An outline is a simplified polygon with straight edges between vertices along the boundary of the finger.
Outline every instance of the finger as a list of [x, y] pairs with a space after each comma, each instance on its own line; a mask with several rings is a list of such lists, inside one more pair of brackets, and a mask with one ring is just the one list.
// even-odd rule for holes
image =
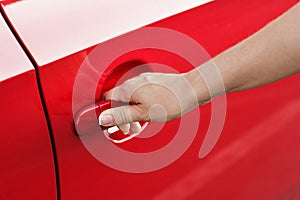
[[129, 123], [125, 124], [118, 125], [118, 127], [123, 133], [127, 135], [129, 132], [131, 127]]
[[130, 131], [134, 133], [139, 133], [141, 130], [142, 129], [140, 123], [138, 122], [133, 122], [131, 123], [130, 124]]
[[109, 109], [102, 112], [99, 117], [99, 124], [103, 126], [107, 126], [120, 125], [130, 123], [136, 121], [140, 121], [142, 117], [140, 111], [139, 112], [136, 106], [138, 105], [129, 105], [127, 106], [122, 106], [114, 108]]
[[107, 100], [112, 100], [117, 101], [128, 102], [129, 100], [129, 98], [127, 94], [123, 94], [127, 92], [126, 91], [120, 87], [122, 87], [123, 86], [119, 86], [117, 87], [116, 87], [104, 93], [104, 99]]
[[108, 91], [104, 94], [105, 99], [109, 100], [113, 100], [117, 101], [130, 102], [128, 101], [132, 100], [132, 96], [135, 91], [140, 88], [147, 84], [143, 78], [139, 77], [135, 77], [126, 81], [121, 85], [114, 88]]

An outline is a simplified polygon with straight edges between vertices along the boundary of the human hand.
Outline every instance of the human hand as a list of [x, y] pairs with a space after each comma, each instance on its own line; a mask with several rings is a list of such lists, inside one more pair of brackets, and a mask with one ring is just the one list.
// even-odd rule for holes
[[137, 133], [142, 129], [137, 121], [146, 121], [163, 122], [172, 120], [180, 117], [199, 105], [196, 93], [189, 80], [188, 74], [177, 74], [155, 73], [144, 73], [126, 81], [121, 85], [105, 93], [105, 99], [130, 103], [132, 104], [109, 109], [102, 112], [99, 118], [99, 123], [103, 126], [110, 126], [117, 125], [124, 133], [128, 133], [130, 131]]

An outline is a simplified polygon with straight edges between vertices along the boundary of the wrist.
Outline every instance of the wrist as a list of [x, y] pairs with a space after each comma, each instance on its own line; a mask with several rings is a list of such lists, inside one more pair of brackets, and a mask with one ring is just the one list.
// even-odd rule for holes
[[208, 88], [203, 78], [197, 69], [193, 69], [193, 70], [183, 74], [184, 78], [188, 81], [197, 97], [198, 104], [201, 105], [205, 104], [211, 100], [210, 94], [209, 93]]

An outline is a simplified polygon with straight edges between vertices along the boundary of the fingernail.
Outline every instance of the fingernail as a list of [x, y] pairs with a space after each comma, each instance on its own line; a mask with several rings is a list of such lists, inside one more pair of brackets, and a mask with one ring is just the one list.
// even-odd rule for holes
[[125, 132], [123, 132], [124, 135], [128, 135], [129, 133], [129, 131]]
[[101, 116], [100, 114], [99, 119], [99, 124], [102, 125], [109, 125], [113, 123], [113, 120], [111, 115], [103, 115]]

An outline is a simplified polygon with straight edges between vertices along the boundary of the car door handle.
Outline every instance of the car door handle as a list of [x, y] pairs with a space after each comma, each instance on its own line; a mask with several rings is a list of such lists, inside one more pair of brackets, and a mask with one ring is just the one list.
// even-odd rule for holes
[[106, 127], [102, 126], [99, 125], [98, 119], [101, 113], [102, 112], [112, 107], [112, 105], [117, 106], [124, 105], [124, 103], [113, 101], [107, 100], [103, 100], [105, 101], [100, 101], [96, 103], [83, 108], [76, 115], [74, 121], [76, 132], [78, 136], [87, 136], [87, 135], [103, 133], [109, 140], [115, 143], [122, 143], [131, 139], [135, 137], [141, 133], [145, 128], [148, 124], [148, 122], [139, 122], [141, 126], [141, 131], [137, 132], [139, 133], [129, 132], [128, 134], [124, 134], [117, 126]]

